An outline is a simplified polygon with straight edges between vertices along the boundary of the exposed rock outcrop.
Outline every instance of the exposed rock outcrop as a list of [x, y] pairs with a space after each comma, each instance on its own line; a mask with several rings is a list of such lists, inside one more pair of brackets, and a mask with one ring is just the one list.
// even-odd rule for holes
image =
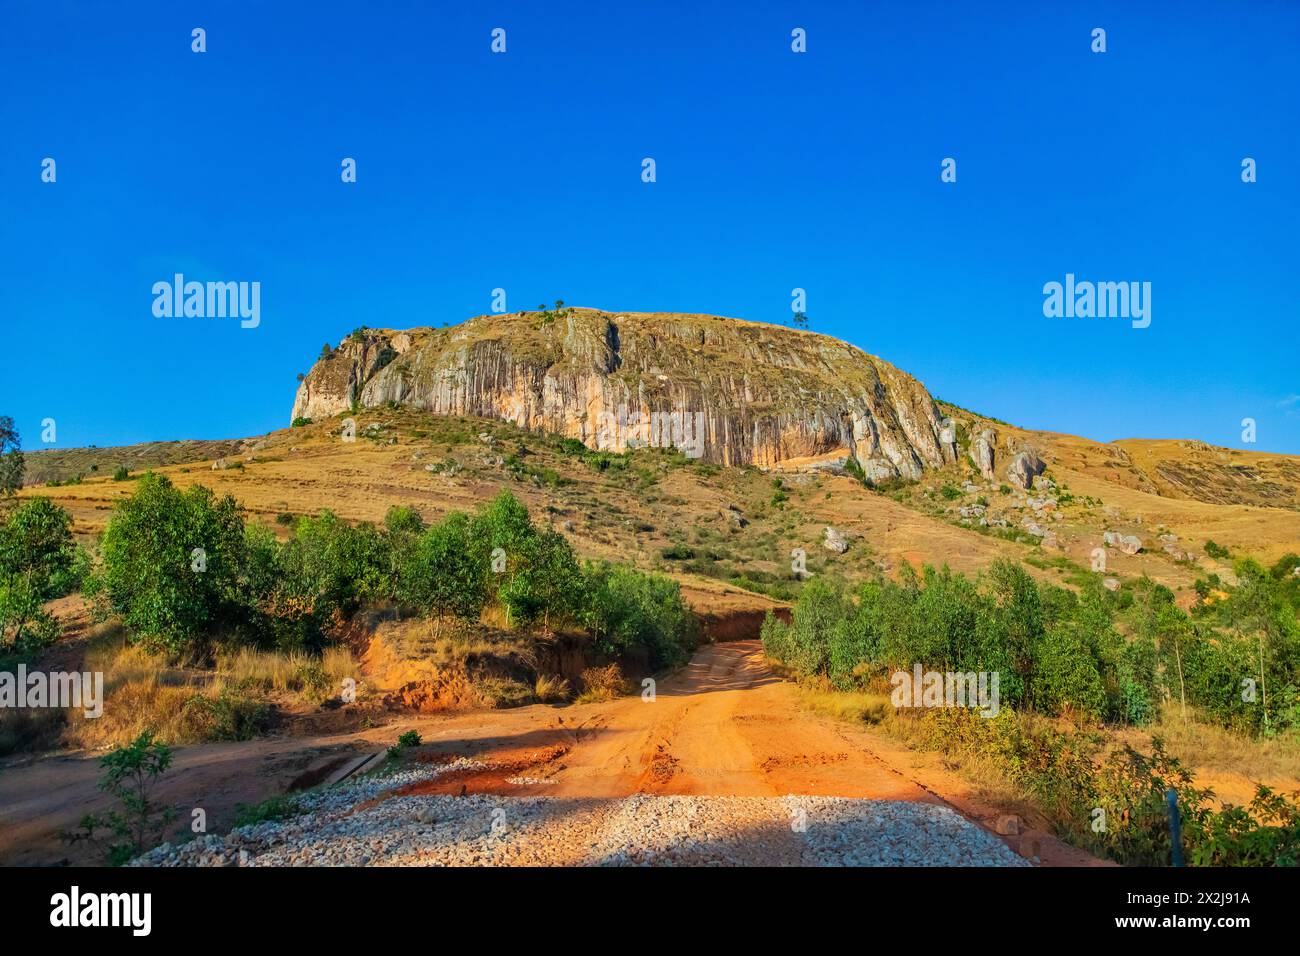
[[439, 414], [509, 419], [523, 428], [575, 437], [594, 449], [620, 451], [640, 445], [671, 446], [718, 464], [768, 467], [782, 461], [844, 451], [859, 463], [870, 481], [920, 477], [924, 470], [956, 462], [957, 446], [943, 439], [941, 418], [928, 391], [912, 376], [837, 339], [794, 329], [703, 315], [668, 313], [607, 313], [586, 308], [554, 312], [480, 316], [453, 327], [359, 331], [316, 364], [300, 385], [291, 417], [324, 418], [354, 406], [377, 406], [392, 400]]
[[827, 526], [824, 530], [823, 537], [823, 545], [826, 549], [838, 554], [843, 554], [848, 550], [849, 544], [847, 538], [843, 533], [831, 526]]
[[1016, 453], [1012, 458], [1007, 469], [1007, 478], [1011, 484], [1023, 490], [1028, 490], [1033, 488], [1034, 479], [1046, 470], [1046, 466], [1037, 453], [1031, 450], [1023, 450]]
[[970, 446], [970, 454], [972, 461], [982, 476], [987, 480], [993, 480], [995, 476], [995, 448], [996, 436], [992, 430], [986, 429], [980, 432], [973, 439]]

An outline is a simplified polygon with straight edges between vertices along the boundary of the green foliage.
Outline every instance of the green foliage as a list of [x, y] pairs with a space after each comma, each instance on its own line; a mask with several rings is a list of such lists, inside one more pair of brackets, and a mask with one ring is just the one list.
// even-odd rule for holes
[[25, 499], [8, 511], [0, 525], [0, 654], [26, 654], [57, 639], [58, 623], [42, 606], [46, 600], [59, 596], [77, 584], [79, 576], [84, 573], [87, 557], [73, 545], [70, 514], [46, 497]]
[[970, 711], [957, 708], [928, 711], [921, 720], [921, 743], [946, 754], [991, 761], [997, 773], [1029, 795], [1044, 812], [1057, 835], [1100, 855], [1130, 866], [1169, 866], [1173, 858], [1166, 794], [1172, 788], [1177, 796], [1185, 860], [1194, 866], [1290, 866], [1300, 861], [1300, 807], [1295, 798], [1278, 795], [1261, 785], [1248, 807], [1217, 807], [1212, 791], [1195, 787], [1191, 774], [1154, 739], [1150, 755], [1126, 746], [1104, 753], [1099, 735], [1062, 732], [1041, 721], [1033, 721], [1004, 708], [992, 719]]
[[166, 745], [156, 742], [151, 732], [144, 732], [130, 744], [114, 750], [101, 759], [100, 764], [106, 770], [99, 787], [118, 801], [120, 807], [103, 814], [82, 817], [80, 831], [63, 835], [70, 843], [86, 839], [101, 849], [110, 865], [121, 865], [160, 842], [167, 826], [177, 816], [174, 808], [161, 805], [153, 799], [152, 791], [172, 762], [172, 752]]
[[393, 589], [388, 537], [371, 523], [349, 524], [325, 509], [316, 516], [299, 518], [292, 538], [280, 545], [268, 530], [260, 527], [248, 535], [249, 559], [249, 593], [254, 603], [270, 616], [261, 620], [273, 644], [283, 649], [320, 649], [326, 631], [336, 620], [350, 616], [366, 602], [389, 596]]
[[587, 565], [583, 572], [584, 606], [581, 618], [592, 633], [597, 651], [614, 657], [632, 648], [645, 648], [649, 652], [652, 666], [661, 667], [678, 665], [688, 658], [698, 636], [698, 623], [681, 596], [680, 585], [662, 575], [646, 574], [624, 566], [600, 563]]
[[407, 749], [419, 746], [421, 742], [421, 738], [417, 731], [412, 730], [403, 733], [398, 737], [395, 745], [389, 747], [387, 751], [387, 755], [389, 759], [399, 759]]
[[[642, 648], [658, 666], [680, 663], [695, 640], [695, 623], [674, 582], [621, 567], [582, 568], [566, 538], [552, 529], [534, 525], [524, 504], [505, 491], [471, 516], [456, 511], [427, 527], [416, 508], [391, 507], [381, 528], [366, 522], [351, 525], [328, 511], [296, 520], [291, 538], [281, 543], [269, 526], [244, 523], [234, 503], [197, 486], [183, 493], [152, 472], [142, 478], [133, 496], [119, 506], [104, 537], [104, 570], [96, 579], [136, 639], [176, 657], [198, 658], [211, 653], [210, 643], [249, 643], [291, 651], [319, 651], [340, 622], [363, 606], [393, 599], [422, 614], [476, 621], [490, 602], [503, 608], [509, 626], [524, 629], [588, 628], [602, 654]], [[263, 727], [270, 716], [236, 697], [198, 695], [187, 704], [186, 719], [199, 725], [205, 739], [241, 739]], [[203, 571], [192, 569], [192, 548], [205, 549]]]
[[468, 516], [460, 512], [453, 512], [441, 521], [425, 530], [399, 568], [398, 593], [401, 599], [427, 614], [431, 613], [440, 618], [448, 614], [476, 620], [488, 597], [488, 553], [475, 538], [473, 525]]
[[183, 718], [188, 732], [193, 738], [208, 741], [240, 741], [252, 739], [267, 729], [270, 722], [270, 706], [263, 702], [223, 691], [217, 698], [195, 693], [182, 707]]
[[140, 479], [134, 495], [118, 505], [103, 536], [103, 584], [109, 600], [138, 639], [151, 646], [176, 654], [212, 631], [216, 624], [242, 605], [241, 581], [245, 554], [243, 521], [233, 497], [216, 498], [210, 490], [196, 485], [183, 492], [165, 477], [149, 472]]
[[[1293, 574], [1296, 558], [1288, 554], [1268, 569], [1252, 559], [1241, 559], [1233, 565], [1238, 584], [1232, 588], [1215, 579], [1198, 583], [1198, 593], [1208, 596], [1213, 591], [1227, 592], [1227, 598], [1200, 605], [1190, 622], [1177, 611], [1163, 610], [1163, 629], [1170, 630], [1169, 619], [1177, 620], [1178, 645], [1188, 702], [1215, 716], [1222, 724], [1256, 735], [1274, 736], [1300, 726], [1300, 579]], [[1161, 656], [1169, 670], [1168, 655]]]
[[250, 805], [240, 803], [236, 805], [232, 829], [268, 822], [281, 821], [303, 813], [304, 809], [296, 797], [288, 795], [275, 795], [258, 804]]
[[1212, 540], [1205, 541], [1205, 551], [1208, 556], [1217, 560], [1226, 560], [1230, 558], [1230, 551], [1225, 547], [1219, 545]]
[[313, 422], [312, 418], [299, 416], [294, 418], [291, 423], [291, 428], [297, 428], [306, 426], [312, 424]]
[[982, 579], [972, 580], [946, 569], [924, 568], [920, 575], [904, 564], [896, 582], [882, 579], [864, 584], [853, 594], [835, 582], [818, 577], [802, 586], [790, 626], [770, 617], [761, 631], [766, 651], [798, 674], [827, 677], [837, 689], [885, 688], [892, 673], [921, 664], [926, 671], [998, 673], [1002, 705], [1028, 704], [1043, 713], [1066, 714], [1086, 722], [1102, 720], [1122, 707], [1139, 710], [1134, 700], [1121, 700], [1125, 687], [1133, 698], [1140, 677], [1148, 681], [1140, 687], [1149, 692], [1150, 668], [1141, 669], [1112, 627], [1110, 612], [1091, 598], [1081, 601], [1063, 589], [1038, 585], [1019, 565], [996, 562]]
[[9, 496], [22, 487], [25, 465], [19, 433], [12, 418], [8, 416], [0, 416], [0, 499]]
[[511, 623], [527, 627], [539, 620], [547, 631], [557, 624], [575, 619], [581, 611], [581, 571], [571, 546], [563, 535], [551, 529], [542, 529], [523, 541], [514, 555], [507, 551], [507, 569], [497, 595]]
[[412, 534], [417, 535], [425, 531], [425, 523], [418, 510], [411, 506], [401, 506], [395, 505], [390, 507], [386, 514], [384, 524], [388, 532], [393, 535]]
[[129, 480], [131, 476], [128, 468], [124, 466], [120, 466], [115, 469], [112, 477], [114, 481], [119, 482]]
[[1248, 559], [1236, 563], [1237, 586], [1227, 590], [1228, 598], [1202, 607], [1193, 618], [1178, 607], [1171, 590], [1143, 579], [1119, 595], [1105, 591], [1094, 575], [1080, 577], [1081, 594], [1036, 582], [1019, 564], [996, 561], [979, 580], [927, 567], [920, 576], [904, 564], [897, 582], [882, 580], [867, 583], [850, 596], [842, 587], [819, 579], [804, 585], [794, 608], [791, 626], [770, 619], [762, 631], [768, 653], [798, 673], [826, 677], [839, 688], [883, 687], [890, 673], [917, 664], [941, 672], [998, 672], [1002, 702], [1087, 723], [1102, 721], [1141, 726], [1154, 720], [1162, 699], [1188, 705], [1222, 725], [1252, 735], [1278, 735], [1300, 726], [1300, 579], [1293, 573], [1300, 560], [1290, 555], [1269, 569]]

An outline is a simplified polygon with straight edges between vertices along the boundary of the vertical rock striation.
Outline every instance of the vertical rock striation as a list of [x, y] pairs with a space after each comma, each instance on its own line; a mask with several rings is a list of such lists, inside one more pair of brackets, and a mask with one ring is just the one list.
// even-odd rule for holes
[[717, 464], [769, 467], [781, 461], [839, 453], [855, 458], [871, 481], [919, 477], [924, 470], [955, 462], [958, 450], [942, 438], [941, 418], [927, 389], [906, 373], [839, 340], [809, 332], [712, 316], [674, 313], [608, 313], [586, 308], [554, 312], [480, 316], [453, 327], [354, 332], [330, 357], [319, 360], [298, 388], [292, 417], [324, 418], [353, 407], [398, 402], [437, 414], [505, 419], [525, 428], [577, 438], [592, 448], [619, 451], [639, 445], [673, 446]]

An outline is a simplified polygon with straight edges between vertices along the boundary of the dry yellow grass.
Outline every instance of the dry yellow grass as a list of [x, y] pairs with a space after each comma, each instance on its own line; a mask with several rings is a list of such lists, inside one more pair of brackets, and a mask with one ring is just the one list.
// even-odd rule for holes
[[1193, 770], [1198, 786], [1212, 788], [1220, 802], [1247, 804], [1259, 782], [1279, 791], [1300, 791], [1300, 742], [1294, 734], [1278, 738], [1258, 740], [1245, 737], [1197, 719], [1192, 711], [1184, 721], [1176, 704], [1162, 709], [1159, 721], [1148, 727], [1123, 733], [1120, 738], [1140, 749], [1148, 745], [1151, 738], [1160, 737], [1169, 753]]
[[540, 673], [535, 680], [533, 692], [538, 700], [544, 702], [555, 702], [566, 701], [570, 696], [571, 692], [569, 682], [564, 678]]
[[600, 667], [591, 667], [584, 670], [581, 676], [583, 688], [574, 701], [579, 704], [603, 702], [632, 693], [632, 687], [623, 674], [618, 664], [613, 663]]
[[69, 710], [62, 738], [64, 745], [94, 750], [122, 746], [148, 730], [164, 743], [177, 744], [226, 739], [265, 719], [270, 702], [291, 710], [311, 709], [339, 690], [343, 678], [357, 676], [357, 665], [346, 647], [333, 647], [320, 656], [242, 649], [219, 657], [215, 669], [206, 671], [171, 666], [161, 658], [125, 641], [120, 631], [113, 628], [86, 649], [85, 669], [105, 674], [103, 714], [96, 718], [87, 718], [81, 710]]
[[813, 686], [804, 683], [799, 686], [800, 702], [810, 710], [835, 719], [872, 725], [881, 724], [894, 712], [887, 695], [868, 692], [841, 692]]

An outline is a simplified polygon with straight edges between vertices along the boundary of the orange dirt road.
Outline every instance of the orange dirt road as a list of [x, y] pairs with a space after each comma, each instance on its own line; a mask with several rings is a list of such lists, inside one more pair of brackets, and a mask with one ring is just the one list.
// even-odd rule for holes
[[[347, 759], [384, 748], [403, 731], [414, 728], [424, 740], [416, 759], [442, 761], [457, 756], [471, 756], [488, 768], [449, 773], [410, 788], [410, 792], [615, 799], [633, 794], [728, 796], [819, 796], [926, 802], [947, 806], [991, 831], [999, 810], [982, 804], [966, 782], [931, 755], [913, 753], [870, 729], [810, 713], [799, 702], [797, 688], [768, 670], [757, 639], [703, 646], [684, 669], [659, 683], [651, 701], [645, 693], [602, 703], [557, 707], [543, 705], [440, 716], [405, 717], [366, 732], [313, 738], [281, 738], [177, 748], [175, 763], [156, 796], [182, 809], [179, 818], [188, 821], [192, 807], [204, 807], [213, 833], [229, 826], [236, 802], [254, 803], [297, 786], [316, 783]], [[96, 786], [100, 768], [92, 756], [62, 757], [15, 763], [0, 770], [0, 863], [86, 862], [56, 837], [59, 830], [73, 827], [82, 814], [106, 806]], [[1049, 865], [1094, 865], [1099, 861], [1041, 832], [1003, 836], [1010, 849]]]

